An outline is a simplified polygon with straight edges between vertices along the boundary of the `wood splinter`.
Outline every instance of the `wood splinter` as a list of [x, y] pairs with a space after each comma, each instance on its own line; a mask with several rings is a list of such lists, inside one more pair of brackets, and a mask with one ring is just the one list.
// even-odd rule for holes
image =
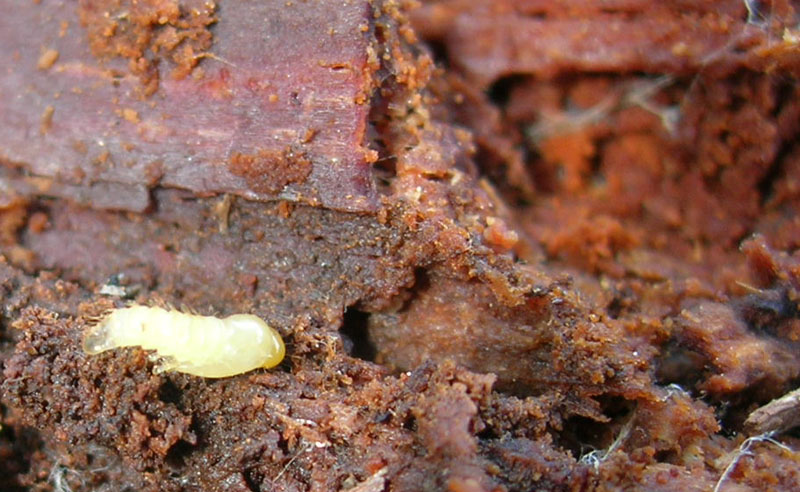
[[748, 417], [744, 423], [745, 429], [752, 434], [760, 434], [768, 432], [775, 433], [779, 433], [800, 425], [800, 388], [788, 393], [753, 411]]

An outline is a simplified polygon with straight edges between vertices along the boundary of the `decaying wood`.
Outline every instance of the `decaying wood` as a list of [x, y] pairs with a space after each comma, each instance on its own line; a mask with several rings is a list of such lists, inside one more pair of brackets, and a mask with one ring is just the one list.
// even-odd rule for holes
[[780, 432], [785, 431], [800, 425], [800, 389], [797, 389], [757, 409], [750, 414], [745, 422], [745, 427], [753, 434], [759, 434], [767, 432]]
[[109, 204], [90, 200], [88, 206], [142, 211], [148, 204], [143, 188], [168, 187], [187, 189], [199, 194], [231, 193], [257, 200], [283, 199], [349, 211], [373, 210], [376, 197], [369, 164], [373, 154], [365, 142], [374, 60], [374, 19], [369, 1], [342, 2], [326, 0], [319, 8], [308, 8], [304, 3], [279, 0], [231, 2], [219, 11], [219, 19], [209, 28], [214, 42], [191, 73], [179, 79], [173, 76], [172, 62], [162, 61], [158, 90], [150, 96], [126, 57], [98, 56], [90, 32], [81, 25], [78, 2], [47, 0], [25, 8], [8, 9], [0, 20], [0, 165], [22, 168], [26, 173], [72, 186], [53, 186], [67, 194], [102, 182], [133, 190]]

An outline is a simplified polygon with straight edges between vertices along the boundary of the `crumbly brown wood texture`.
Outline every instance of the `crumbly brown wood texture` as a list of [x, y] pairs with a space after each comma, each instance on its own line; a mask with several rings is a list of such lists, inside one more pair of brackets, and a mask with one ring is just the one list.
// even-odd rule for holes
[[[791, 389], [800, 376], [798, 302], [800, 286], [800, 173], [795, 11], [788, 3], [718, 2], [607, 2], [601, 11], [589, 3], [429, 1], [417, 7], [392, 1], [40, 1], [10, 10], [0, 18], [0, 358], [0, 490], [297, 491], [711, 490], [724, 477], [723, 487], [797, 489], [800, 442], [789, 434], [743, 443], [746, 417]], [[287, 358], [277, 369], [213, 381], [181, 374], [153, 374], [147, 352], [128, 348], [90, 357], [79, 348], [82, 329], [104, 311], [129, 301], [190, 307], [202, 314], [254, 313], [279, 330], [287, 343]]]
[[[376, 60], [371, 12], [368, 2], [321, 2], [310, 8], [302, 3], [242, 1], [217, 18], [196, 10], [201, 2], [79, 2], [47, 1], [4, 17], [0, 25], [3, 37], [2, 105], [5, 123], [0, 130], [0, 156], [46, 182], [55, 195], [81, 200], [89, 206], [142, 211], [150, 205], [148, 190], [159, 186], [184, 188], [199, 194], [232, 193], [252, 199], [283, 199], [347, 210], [374, 210], [376, 195], [367, 160], [374, 159], [366, 141], [367, 116]], [[191, 39], [201, 36], [195, 31], [207, 32], [210, 41], [213, 28], [213, 51], [192, 49]], [[171, 52], [189, 51], [196, 67], [179, 57], [177, 64], [167, 55], [167, 38], [178, 44]], [[38, 63], [43, 47], [59, 52], [58, 60], [45, 68]], [[186, 12], [169, 24], [171, 7]], [[157, 78], [157, 93], [149, 86]], [[50, 113], [44, 126], [41, 115]], [[106, 186], [92, 192], [90, 186]]]

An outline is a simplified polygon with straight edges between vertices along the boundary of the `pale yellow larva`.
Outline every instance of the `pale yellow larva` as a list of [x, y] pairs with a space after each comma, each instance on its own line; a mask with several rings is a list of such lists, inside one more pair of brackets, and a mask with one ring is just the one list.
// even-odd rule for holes
[[247, 372], [260, 367], [271, 368], [280, 363], [285, 354], [285, 346], [279, 334], [261, 319], [253, 315], [239, 314], [223, 318], [195, 315], [167, 309], [137, 305], [113, 310], [97, 324], [88, 328], [84, 334], [83, 347], [88, 354], [95, 354], [118, 347], [139, 346], [144, 349], [155, 351], [160, 361], [155, 372], [176, 371], [209, 378], [227, 377]]

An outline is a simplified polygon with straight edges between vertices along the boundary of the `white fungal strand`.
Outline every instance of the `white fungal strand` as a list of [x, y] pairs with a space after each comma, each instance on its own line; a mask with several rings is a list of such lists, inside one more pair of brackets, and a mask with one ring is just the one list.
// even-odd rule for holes
[[285, 346], [279, 334], [257, 316], [246, 314], [233, 315], [226, 318], [188, 314], [173, 310], [139, 305], [113, 310], [97, 324], [88, 328], [84, 334], [83, 347], [87, 353], [94, 354], [120, 347], [139, 346], [144, 349], [155, 351], [160, 361], [155, 372], [176, 371], [209, 378], [227, 377], [247, 372], [260, 367], [271, 368], [280, 363], [285, 354]]

